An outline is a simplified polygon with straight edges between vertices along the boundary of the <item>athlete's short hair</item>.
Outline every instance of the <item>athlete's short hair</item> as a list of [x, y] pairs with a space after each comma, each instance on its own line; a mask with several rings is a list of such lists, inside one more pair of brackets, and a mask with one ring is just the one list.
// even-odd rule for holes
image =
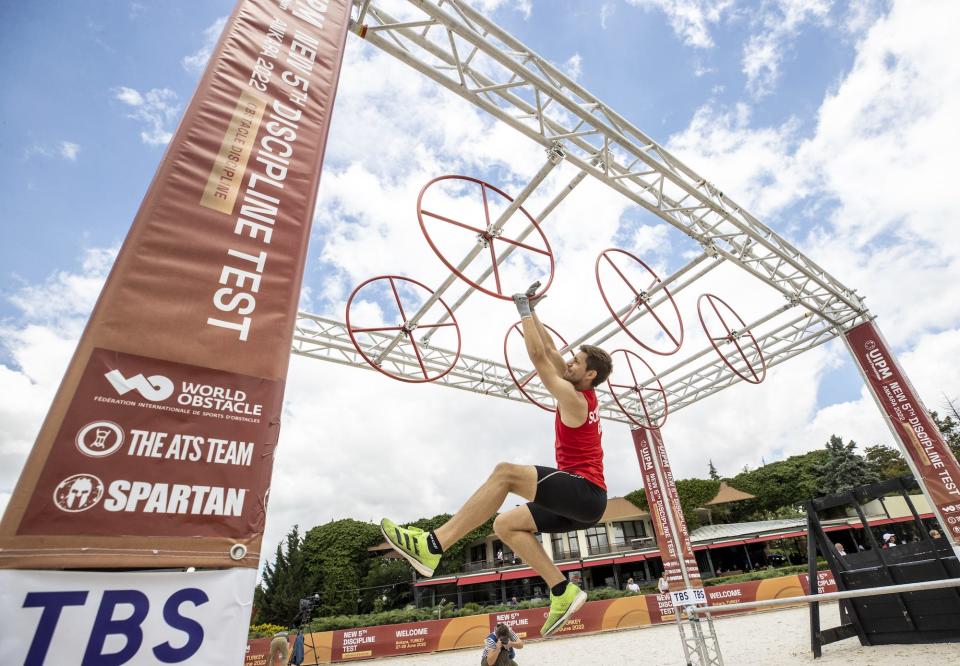
[[598, 347], [590, 345], [582, 345], [579, 350], [586, 355], [586, 366], [588, 370], [593, 370], [597, 373], [592, 382], [592, 386], [596, 387], [607, 379], [612, 369], [612, 360], [609, 354], [602, 349]]

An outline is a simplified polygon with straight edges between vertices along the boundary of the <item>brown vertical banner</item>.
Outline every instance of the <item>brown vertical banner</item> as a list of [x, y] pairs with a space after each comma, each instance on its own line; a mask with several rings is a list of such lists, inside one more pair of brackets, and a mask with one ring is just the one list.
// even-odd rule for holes
[[672, 592], [684, 587], [684, 568], [690, 583], [693, 587], [703, 587], [695, 555], [692, 549], [686, 524], [660, 430], [639, 428], [631, 431], [642, 473], [645, 494], [651, 515], [651, 521], [654, 527], [667, 581]]
[[934, 510], [947, 530], [947, 536], [960, 554], [960, 465], [929, 415], [919, 396], [900, 367], [876, 326], [871, 322], [866, 322], [845, 333], [848, 344], [887, 422], [909, 460]]
[[[349, 0], [242, 0], [234, 11], [137, 214], [45, 420], [0, 525], [0, 568], [207, 566], [257, 566], [284, 389], [308, 239], [349, 18]], [[230, 548], [237, 543], [246, 547], [246, 554], [231, 560]]]

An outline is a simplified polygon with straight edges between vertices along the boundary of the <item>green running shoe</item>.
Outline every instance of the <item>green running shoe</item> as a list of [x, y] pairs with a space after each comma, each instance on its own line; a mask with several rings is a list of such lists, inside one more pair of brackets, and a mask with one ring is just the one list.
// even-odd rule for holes
[[560, 629], [571, 616], [583, 605], [587, 598], [587, 593], [572, 583], [568, 583], [565, 591], [561, 596], [550, 595], [550, 610], [546, 620], [540, 632], [542, 637], [546, 637]]
[[427, 544], [428, 532], [417, 528], [404, 528], [397, 525], [385, 517], [380, 523], [381, 530], [387, 542], [411, 564], [417, 572], [426, 577], [432, 576], [441, 559], [441, 555], [430, 553]]

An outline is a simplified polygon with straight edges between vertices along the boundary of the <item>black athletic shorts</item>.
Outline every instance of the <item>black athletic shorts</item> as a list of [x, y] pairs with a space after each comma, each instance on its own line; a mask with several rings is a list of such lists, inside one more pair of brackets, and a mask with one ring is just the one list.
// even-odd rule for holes
[[544, 533], [562, 533], [591, 527], [597, 524], [605, 511], [607, 500], [606, 491], [580, 475], [543, 466], [535, 466], [537, 471], [537, 488], [534, 501], [527, 504], [539, 532]]

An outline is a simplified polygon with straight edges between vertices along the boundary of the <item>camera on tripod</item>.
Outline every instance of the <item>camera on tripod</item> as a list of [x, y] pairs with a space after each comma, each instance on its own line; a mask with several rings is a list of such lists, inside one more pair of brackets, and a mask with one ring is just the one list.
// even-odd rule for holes
[[319, 594], [313, 594], [315, 595], [299, 599], [299, 610], [294, 624], [298, 626], [309, 623], [312, 618], [312, 614], [320, 602]]

